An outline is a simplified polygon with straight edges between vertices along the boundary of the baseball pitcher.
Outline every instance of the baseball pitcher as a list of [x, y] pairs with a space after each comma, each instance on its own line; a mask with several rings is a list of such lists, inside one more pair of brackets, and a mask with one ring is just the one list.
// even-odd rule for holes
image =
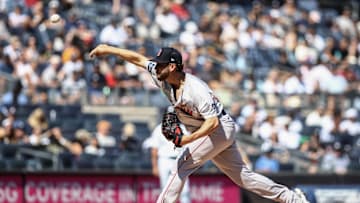
[[238, 150], [235, 142], [236, 124], [228, 114], [224, 110], [222, 105], [205, 82], [194, 76], [183, 71], [182, 57], [179, 51], [169, 47], [161, 48], [155, 57], [150, 59], [133, 51], [105, 45], [100, 45], [90, 52], [90, 57], [106, 55], [110, 54], [115, 55], [131, 63], [148, 70], [157, 86], [163, 91], [175, 109], [177, 117], [186, 127], [190, 134], [184, 135], [178, 127], [168, 127], [169, 133], [163, 131], [164, 135], [177, 146], [183, 146], [184, 149], [177, 159], [171, 175], [157, 200], [157, 203], [175, 203], [179, 197], [185, 181], [189, 175], [195, 171], [208, 160], [212, 160], [214, 164], [238, 185], [263, 197], [276, 201], [286, 203], [303, 203], [307, 202], [305, 196], [298, 190], [293, 191], [282, 185], [276, 183], [262, 175], [255, 173], [246, 167]]

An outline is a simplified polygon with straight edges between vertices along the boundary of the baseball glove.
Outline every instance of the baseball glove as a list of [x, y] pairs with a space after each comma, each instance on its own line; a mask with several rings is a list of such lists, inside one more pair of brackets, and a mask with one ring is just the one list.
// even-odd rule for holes
[[162, 132], [166, 139], [173, 142], [174, 143], [176, 147], [181, 147], [181, 142], [183, 134], [183, 132], [181, 128], [180, 127], [180, 122], [175, 112], [171, 112], [167, 111], [169, 112], [165, 112], [162, 119]]

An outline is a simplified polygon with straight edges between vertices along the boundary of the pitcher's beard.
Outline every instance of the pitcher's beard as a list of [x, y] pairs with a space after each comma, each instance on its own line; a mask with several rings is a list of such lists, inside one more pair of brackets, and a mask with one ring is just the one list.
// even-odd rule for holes
[[170, 75], [166, 74], [161, 74], [157, 76], [157, 79], [160, 81], [165, 81], [168, 77]]

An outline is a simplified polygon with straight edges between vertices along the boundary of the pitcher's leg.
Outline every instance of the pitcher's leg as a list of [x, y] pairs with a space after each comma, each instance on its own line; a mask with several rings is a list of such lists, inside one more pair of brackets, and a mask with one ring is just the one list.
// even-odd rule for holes
[[215, 165], [216, 165], [229, 177], [237, 184], [242, 187], [261, 196], [265, 198], [284, 203], [297, 203], [301, 201], [296, 194], [285, 186], [277, 183], [264, 176], [249, 170], [243, 162], [240, 154], [234, 141], [234, 143], [212, 159]]
[[187, 157], [191, 154], [188, 149], [184, 151], [178, 159], [169, 177], [165, 186], [162, 190], [157, 200], [157, 203], [175, 203], [179, 198], [182, 190], [184, 186], [185, 182], [189, 175], [195, 171], [200, 166], [201, 162], [196, 162], [194, 163], [192, 159], [188, 159], [185, 157]]
[[175, 166], [169, 178], [165, 187], [158, 198], [157, 203], [173, 203], [177, 201], [180, 195], [181, 190], [184, 184], [186, 178], [195, 171], [208, 160], [212, 158], [225, 149], [232, 143], [224, 134], [220, 135], [215, 135], [207, 136], [200, 138], [189, 144], [185, 146], [183, 151], [178, 158]]
[[180, 197], [180, 203], [190, 203], [191, 201], [191, 195], [190, 188], [189, 179], [188, 177], [185, 181]]

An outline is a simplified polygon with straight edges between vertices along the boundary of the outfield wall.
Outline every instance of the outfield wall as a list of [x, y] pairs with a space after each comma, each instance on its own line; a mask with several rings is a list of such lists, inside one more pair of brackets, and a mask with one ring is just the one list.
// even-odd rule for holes
[[[160, 191], [159, 186], [158, 179], [148, 174], [98, 173], [93, 172], [87, 173], [74, 172], [66, 173], [57, 173], [53, 172], [43, 173], [38, 172], [30, 173], [17, 173], [0, 173], [0, 203], [98, 203], [102, 202], [115, 203], [154, 203]], [[360, 174], [340, 175], [328, 174], [314, 175], [274, 174], [267, 176], [279, 183], [285, 184], [291, 187], [300, 187], [311, 197], [312, 203], [326, 203], [330, 200], [336, 198], [341, 198], [343, 203], [360, 203]], [[261, 198], [245, 190], [241, 189], [222, 174], [197, 174], [190, 177], [192, 203], [270, 203], [271, 201]]]
[[[154, 203], [160, 191], [158, 179], [149, 175], [134, 175], [82, 174], [24, 174], [20, 175], [12, 174], [0, 175], [0, 203], [81, 203]], [[191, 182], [191, 195], [193, 203], [211, 203], [234, 202], [241, 202], [241, 196], [239, 188], [226, 177], [221, 175], [203, 175], [201, 176], [192, 176], [190, 180]]]

